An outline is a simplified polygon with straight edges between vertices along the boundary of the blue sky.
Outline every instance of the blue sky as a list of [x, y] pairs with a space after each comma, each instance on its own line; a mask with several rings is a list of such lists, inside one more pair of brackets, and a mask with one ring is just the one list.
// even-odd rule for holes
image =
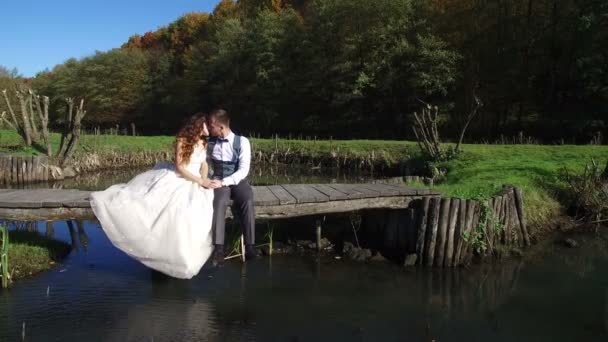
[[38, 72], [62, 63], [70, 57], [79, 58], [93, 54], [96, 50], [103, 51], [118, 47], [134, 34], [142, 34], [168, 24], [187, 12], [198, 11], [211, 12], [219, 0], [0, 0], [0, 65], [11, 69], [16, 67], [21, 75], [28, 77], [34, 76]]

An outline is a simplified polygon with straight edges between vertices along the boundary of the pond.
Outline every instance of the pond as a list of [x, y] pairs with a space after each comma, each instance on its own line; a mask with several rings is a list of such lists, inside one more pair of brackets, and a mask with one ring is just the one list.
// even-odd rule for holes
[[[477, 265], [467, 269], [440, 270], [406, 269], [392, 262], [360, 263], [332, 257], [274, 255], [250, 262], [230, 261], [222, 268], [204, 267], [200, 274], [191, 280], [177, 280], [149, 270], [112, 246], [96, 222], [86, 222], [76, 236], [71, 236], [65, 223], [56, 222], [55, 237], [73, 244], [73, 250], [61, 265], [43, 274], [18, 282], [8, 290], [0, 291], [0, 341], [19, 341], [24, 333], [27, 341], [237, 341], [299, 341], [374, 340], [459, 341], [485, 340], [500, 341], [573, 341], [606, 341], [608, 332], [608, 236], [580, 236], [581, 248], [569, 249], [553, 243], [536, 246], [526, 257], [493, 265]], [[38, 229], [43, 234], [45, 225], [39, 222]]]
[[[397, 171], [377, 173], [361, 170], [354, 170], [344, 171], [338, 168], [325, 168], [296, 165], [279, 164], [272, 167], [255, 168], [251, 170], [249, 178], [252, 185], [296, 184], [327, 183], [362, 183], [378, 179], [387, 179], [398, 175]], [[12, 185], [13, 188], [56, 188], [90, 190], [102, 190], [114, 184], [127, 182], [136, 175], [148, 170], [150, 166], [141, 166], [130, 168], [110, 169], [86, 173], [73, 177], [47, 183], [35, 183], [23, 185]]]
[[[86, 221], [71, 231], [65, 222], [54, 222], [54, 237], [72, 244], [73, 249], [63, 262], [52, 270], [18, 282], [7, 290], [0, 290], [0, 341], [53, 341], [334, 341], [341, 340], [364, 341], [540, 341], [607, 341], [608, 335], [608, 233], [575, 236], [581, 247], [569, 249], [555, 242], [557, 237], [535, 246], [524, 256], [499, 263], [445, 270], [406, 268], [392, 261], [356, 262], [332, 254], [276, 255], [244, 263], [233, 259], [221, 268], [204, 267], [198, 276], [190, 280], [171, 279], [148, 269], [112, 246], [97, 222]], [[314, 170], [296, 172], [291, 169], [252, 177], [256, 184], [369, 181], [378, 175], [326, 173]], [[99, 189], [118, 181], [126, 181], [141, 169], [124, 173], [100, 174], [95, 182], [85, 184], [86, 179], [65, 181], [63, 187]], [[277, 236], [286, 235], [289, 230], [312, 238], [314, 233], [306, 219], [282, 220], [277, 226]], [[347, 233], [350, 228], [348, 221], [340, 217], [333, 219], [334, 226], [342, 226]], [[34, 229], [45, 235], [46, 224], [38, 221]]]

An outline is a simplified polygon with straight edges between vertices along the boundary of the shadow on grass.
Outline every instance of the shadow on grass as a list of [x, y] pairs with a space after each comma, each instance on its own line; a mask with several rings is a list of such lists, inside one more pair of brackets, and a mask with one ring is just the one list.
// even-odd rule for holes
[[36, 232], [24, 231], [18, 231], [14, 230], [9, 232], [9, 239], [10, 247], [14, 247], [18, 245], [45, 248], [48, 252], [49, 258], [54, 261], [59, 261], [64, 258], [71, 249], [70, 245], [62, 241], [46, 238], [48, 237], [43, 236]]
[[71, 249], [70, 245], [62, 241], [47, 238], [36, 232], [24, 231], [16, 231], [14, 230], [9, 232], [9, 267], [13, 280], [21, 279], [52, 268], [56, 263], [60, 261], [69, 253]]

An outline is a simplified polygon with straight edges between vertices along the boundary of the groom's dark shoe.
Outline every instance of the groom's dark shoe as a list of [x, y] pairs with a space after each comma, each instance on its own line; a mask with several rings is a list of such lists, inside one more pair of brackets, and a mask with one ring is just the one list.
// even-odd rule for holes
[[215, 245], [214, 251], [213, 254], [212, 263], [214, 267], [219, 267], [223, 266], [224, 262], [224, 246], [222, 245]]
[[255, 259], [260, 257], [260, 255], [258, 251], [252, 246], [254, 245], [246, 245], [245, 252], [245, 258], [246, 260], [250, 260]]

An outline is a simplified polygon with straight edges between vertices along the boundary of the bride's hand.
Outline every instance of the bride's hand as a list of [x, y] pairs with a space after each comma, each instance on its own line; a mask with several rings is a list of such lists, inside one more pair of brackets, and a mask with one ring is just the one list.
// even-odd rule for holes
[[209, 187], [211, 183], [212, 182], [208, 179], [203, 179], [201, 178], [198, 182], [198, 183], [201, 187], [208, 188], [209, 188]]

